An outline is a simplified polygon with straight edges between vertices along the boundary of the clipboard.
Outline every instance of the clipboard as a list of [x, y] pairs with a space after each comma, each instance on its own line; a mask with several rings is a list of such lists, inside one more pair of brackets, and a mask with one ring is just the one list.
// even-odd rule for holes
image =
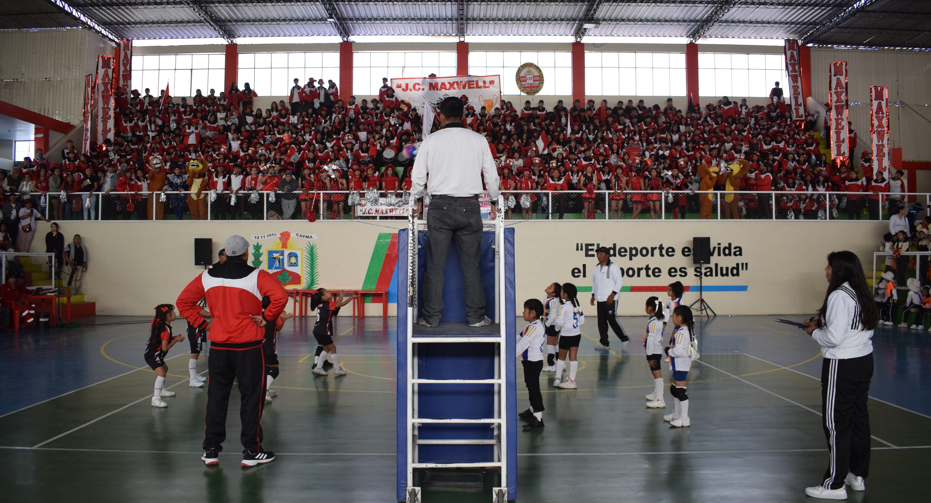
[[800, 328], [807, 329], [809, 328], [809, 324], [789, 320], [781, 319], [775, 319], [776, 322], [798, 327]]

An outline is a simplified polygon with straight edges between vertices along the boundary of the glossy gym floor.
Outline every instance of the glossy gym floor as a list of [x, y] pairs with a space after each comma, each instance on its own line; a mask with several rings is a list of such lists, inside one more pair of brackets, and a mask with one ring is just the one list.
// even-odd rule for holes
[[[164, 410], [149, 405], [154, 375], [141, 360], [149, 323], [139, 318], [87, 318], [79, 328], [0, 335], [0, 502], [290, 502], [395, 502], [395, 320], [338, 318], [338, 351], [349, 375], [320, 377], [311, 373], [314, 346], [310, 318], [288, 321], [278, 340], [282, 374], [273, 386], [279, 396], [264, 411], [265, 446], [279, 455], [273, 463], [250, 469], [240, 469], [238, 398], [234, 390], [228, 422], [228, 437], [219, 467], [205, 467], [200, 460], [206, 390], [188, 387], [186, 341], [170, 351], [168, 387], [177, 392]], [[804, 487], [817, 484], [829, 460], [820, 423], [820, 358], [817, 345], [802, 331], [774, 323], [774, 317], [719, 317], [699, 324], [702, 358], [689, 374], [692, 427], [674, 430], [661, 420], [665, 411], [645, 409], [643, 396], [653, 388], [640, 344], [645, 318], [620, 318], [634, 340], [626, 350], [613, 338], [611, 352], [595, 351], [595, 320], [585, 326], [577, 391], [556, 389], [544, 381], [545, 430], [519, 433], [519, 500], [530, 502], [805, 502]], [[882, 326], [874, 337], [876, 371], [871, 389], [872, 467], [865, 494], [849, 491], [851, 501], [878, 502], [925, 501], [925, 477], [931, 461], [931, 392], [924, 383], [931, 381], [931, 333]], [[490, 501], [490, 490], [425, 488], [424, 502]], [[518, 383], [518, 411], [528, 407], [522, 381]], [[183, 322], [177, 321], [174, 332], [183, 333]], [[198, 369], [206, 372], [205, 354]]]

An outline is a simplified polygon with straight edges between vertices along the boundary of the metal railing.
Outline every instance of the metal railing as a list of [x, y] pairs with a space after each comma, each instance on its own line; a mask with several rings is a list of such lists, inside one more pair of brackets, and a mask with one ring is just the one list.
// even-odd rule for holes
[[[693, 219], [716, 220], [748, 219], [753, 220], [855, 220], [880, 221], [889, 219], [891, 202], [931, 204], [931, 193], [881, 193], [754, 191], [503, 191], [505, 220], [614, 220], [647, 219], [670, 220]], [[193, 193], [184, 191], [142, 192], [114, 192], [31, 193], [22, 195], [33, 199], [35, 208], [52, 220], [274, 220], [407, 219], [409, 198], [404, 192], [364, 191], [277, 192], [255, 191]]]

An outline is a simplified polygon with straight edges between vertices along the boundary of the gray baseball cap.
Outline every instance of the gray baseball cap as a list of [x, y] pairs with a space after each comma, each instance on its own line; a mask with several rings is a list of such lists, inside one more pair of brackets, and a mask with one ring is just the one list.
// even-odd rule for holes
[[239, 235], [233, 235], [226, 239], [224, 247], [228, 256], [235, 257], [244, 255], [248, 252], [249, 246], [249, 242], [243, 237]]

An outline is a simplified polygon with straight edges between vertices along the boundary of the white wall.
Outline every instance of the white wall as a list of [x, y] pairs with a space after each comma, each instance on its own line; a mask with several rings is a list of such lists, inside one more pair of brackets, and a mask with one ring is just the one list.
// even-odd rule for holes
[[[931, 109], [926, 105], [931, 103], [931, 54], [922, 52], [846, 50], [821, 48], [812, 48], [811, 55], [813, 97], [823, 104], [828, 100], [828, 69], [831, 62], [848, 61], [849, 116], [858, 135], [859, 141], [857, 155], [865, 148], [870, 148], [869, 131], [870, 118], [869, 103], [869, 85], [881, 85], [889, 87], [891, 143], [891, 148], [903, 148], [903, 161], [931, 161], [931, 143], [927, 140], [931, 132]], [[893, 106], [900, 100], [906, 102], [917, 110]]]

